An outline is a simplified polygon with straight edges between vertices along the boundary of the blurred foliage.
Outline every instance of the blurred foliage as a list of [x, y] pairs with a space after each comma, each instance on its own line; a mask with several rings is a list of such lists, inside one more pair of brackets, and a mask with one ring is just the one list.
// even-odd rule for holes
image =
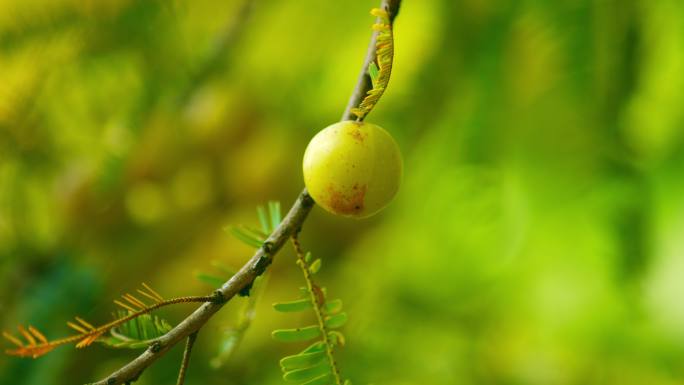
[[[405, 0], [395, 27], [396, 60], [388, 91], [368, 119], [391, 131], [405, 155], [405, 181], [395, 202], [379, 216], [361, 222], [333, 217], [316, 208], [302, 231], [302, 244], [327, 262], [319, 279], [344, 300], [349, 317], [339, 361], [342, 374], [358, 383], [411, 385], [496, 384], [672, 384], [684, 382], [684, 279], [684, 14], [681, 0], [565, 0], [561, 1]], [[249, 247], [221, 232], [225, 224], [254, 224], [254, 206], [270, 199], [291, 203], [302, 186], [300, 160], [308, 140], [318, 130], [339, 119], [363, 61], [372, 22], [368, 12], [378, 1], [262, 1], [148, 0], [2, 0], [0, 10], [0, 327], [10, 330], [20, 323], [31, 323], [52, 339], [69, 333], [59, 322], [80, 314], [95, 322], [108, 320], [116, 296], [146, 280], [165, 296], [207, 294], [207, 286], [194, 278], [193, 272], [209, 270], [213, 260], [238, 267], [252, 254]], [[270, 303], [291, 299], [303, 282], [291, 250], [283, 250], [272, 267], [272, 275], [239, 350], [218, 370], [207, 364], [217, 353], [225, 325], [231, 325], [247, 298], [237, 298], [200, 332], [188, 374], [188, 384], [282, 384], [277, 360], [293, 350], [270, 340], [271, 330], [313, 321], [275, 313]], [[134, 352], [94, 346], [85, 351], [62, 347], [37, 360], [0, 357], [0, 384], [80, 384], [101, 378], [133, 357]], [[174, 383], [182, 351], [178, 347], [145, 372], [138, 384]], [[190, 311], [193, 305], [182, 305], [159, 313], [173, 324]]]

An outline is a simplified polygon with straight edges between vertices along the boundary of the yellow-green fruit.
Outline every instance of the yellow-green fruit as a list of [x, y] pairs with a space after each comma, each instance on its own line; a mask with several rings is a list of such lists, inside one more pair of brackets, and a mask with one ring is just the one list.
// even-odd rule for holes
[[365, 122], [343, 121], [329, 126], [316, 134], [309, 144], [304, 154], [303, 167], [304, 181], [309, 193], [316, 203], [331, 213], [346, 216], [360, 218], [371, 216], [386, 206], [395, 195], [400, 185], [402, 174], [402, 161], [398, 146], [389, 133], [379, 126]]

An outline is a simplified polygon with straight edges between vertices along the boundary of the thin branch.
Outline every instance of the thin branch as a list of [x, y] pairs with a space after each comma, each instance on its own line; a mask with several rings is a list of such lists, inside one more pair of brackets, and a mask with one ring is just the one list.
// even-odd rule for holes
[[[301, 228], [314, 204], [314, 202], [305, 188], [300, 194], [285, 218], [246, 264], [214, 293], [223, 300], [203, 304], [199, 308], [166, 334], [157, 339], [148, 349], [133, 360], [106, 378], [90, 385], [115, 385], [133, 381], [147, 368], [176, 344], [191, 334], [196, 332], [219, 310], [232, 298], [238, 293], [250, 287], [256, 277], [262, 274], [271, 263], [274, 255], [278, 252], [286, 241]], [[357, 84], [341, 120], [351, 120], [351, 108], [358, 106], [366, 93], [371, 87], [370, 77], [367, 73], [368, 66], [375, 56], [375, 39], [378, 34], [374, 33], [370, 43], [362, 71]], [[390, 13], [390, 22], [393, 22], [397, 14], [401, 0], [382, 0], [381, 6]]]
[[197, 337], [198, 331], [196, 331], [189, 335], [187, 339], [185, 348], [179, 372], [177, 381], [177, 385], [183, 385], [184, 383], [185, 377], [191, 354], [193, 346]]
[[137, 378], [141, 372], [153, 363], [179, 342], [201, 328], [206, 322], [232, 298], [237, 294], [250, 286], [256, 277], [262, 274], [271, 263], [274, 256], [293, 233], [301, 227], [314, 204], [307, 191], [304, 189], [282, 222], [267, 239], [247, 263], [215, 292], [215, 296], [221, 300], [205, 303], [166, 334], [160, 337], [146, 350], [136, 358], [103, 380], [93, 383], [95, 385], [110, 385], [123, 384]]

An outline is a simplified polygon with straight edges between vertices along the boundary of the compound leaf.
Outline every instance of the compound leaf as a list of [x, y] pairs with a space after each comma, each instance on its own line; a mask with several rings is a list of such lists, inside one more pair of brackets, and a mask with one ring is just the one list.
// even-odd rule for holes
[[326, 358], [325, 352], [322, 350], [318, 351], [309, 353], [302, 353], [295, 355], [286, 357], [280, 360], [280, 364], [284, 372], [285, 371], [289, 371], [297, 369], [305, 368], [317, 365]]
[[335, 315], [329, 316], [325, 318], [325, 324], [327, 328], [333, 329], [342, 327], [347, 321], [348, 317], [346, 312], [342, 312]]
[[306, 310], [311, 309], [313, 305], [309, 298], [305, 298], [303, 299], [286, 302], [274, 303], [273, 306], [276, 311], [283, 312], [298, 312]]
[[323, 307], [323, 312], [329, 315], [331, 315], [337, 313], [341, 311], [343, 306], [341, 299], [336, 299], [334, 300], [326, 301]]
[[318, 365], [301, 369], [294, 370], [285, 372], [282, 378], [288, 381], [295, 381], [299, 382], [304, 381], [309, 381], [318, 377], [322, 375], [330, 374], [331, 370], [329, 363], [325, 362]]
[[321, 263], [321, 259], [317, 259], [309, 266], [309, 270], [311, 274], [315, 274], [320, 270], [322, 262]]
[[291, 329], [279, 329], [272, 332], [272, 337], [277, 340], [284, 342], [296, 342], [309, 340], [320, 336], [320, 330], [317, 325], [307, 326], [307, 327]]

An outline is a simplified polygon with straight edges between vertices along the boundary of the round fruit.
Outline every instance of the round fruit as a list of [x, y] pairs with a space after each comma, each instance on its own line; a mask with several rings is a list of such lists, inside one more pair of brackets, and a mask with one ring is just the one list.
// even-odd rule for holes
[[304, 181], [309, 193], [316, 203], [331, 213], [346, 216], [360, 218], [371, 216], [386, 206], [395, 195], [400, 185], [402, 174], [402, 161], [398, 146], [389, 133], [379, 126], [365, 122], [343, 121], [331, 125], [316, 134], [309, 144], [304, 154], [303, 165]]

